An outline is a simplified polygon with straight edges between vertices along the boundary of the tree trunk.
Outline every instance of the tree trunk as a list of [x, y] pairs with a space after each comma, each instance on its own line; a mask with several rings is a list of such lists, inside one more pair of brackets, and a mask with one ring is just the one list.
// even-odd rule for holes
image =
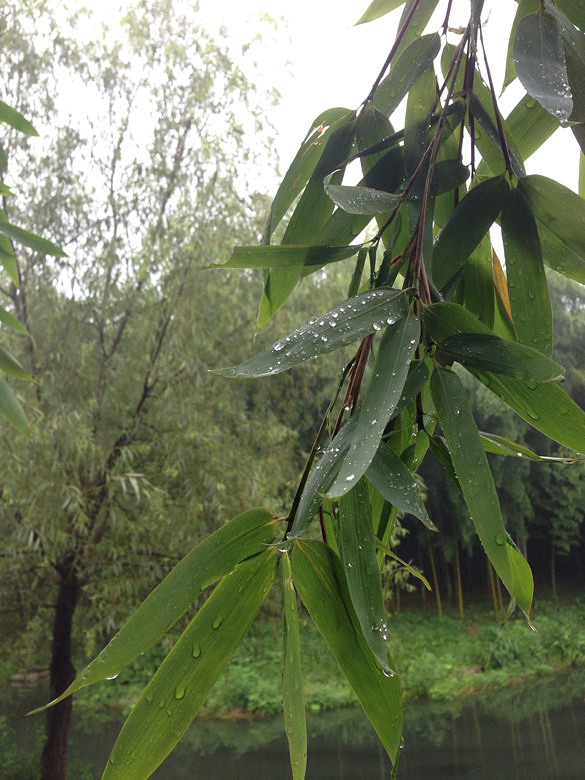
[[[56, 567], [59, 574], [59, 582], [53, 629], [50, 670], [50, 694], [52, 700], [61, 694], [75, 678], [75, 669], [72, 662], [72, 623], [74, 613], [82, 588], [78, 578], [74, 555], [70, 554]], [[68, 736], [72, 706], [72, 696], [47, 710], [46, 729], [46, 740], [41, 759], [41, 777], [45, 780], [65, 780], [67, 773]]]

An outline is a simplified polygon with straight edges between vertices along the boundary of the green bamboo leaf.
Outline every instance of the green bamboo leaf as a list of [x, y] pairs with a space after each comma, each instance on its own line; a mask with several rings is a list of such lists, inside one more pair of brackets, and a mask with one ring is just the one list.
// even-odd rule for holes
[[518, 190], [513, 188], [501, 216], [502, 234], [505, 252], [509, 299], [517, 338], [521, 343], [535, 348], [548, 355], [552, 355], [553, 341], [553, 319], [549, 288], [545, 273], [539, 238], [535, 219], [526, 201]]
[[419, 342], [420, 332], [420, 324], [417, 316], [412, 311], [402, 321], [387, 327], [381, 340], [373, 371], [359, 415], [350, 447], [334, 483], [327, 493], [332, 498], [344, 495], [356, 484], [366, 471], [377, 451], [386, 425], [401, 398], [411, 360]]
[[303, 246], [283, 245], [239, 246], [235, 247], [230, 257], [225, 263], [212, 265], [208, 268], [279, 268], [292, 266], [303, 267], [319, 267], [346, 259], [358, 253], [361, 245], [345, 246], [323, 246], [307, 245]]
[[572, 113], [573, 105], [566, 66], [561, 34], [557, 21], [549, 14], [541, 11], [530, 14], [521, 19], [518, 25], [513, 51], [517, 75], [527, 92], [552, 114], [562, 121], [567, 120]]
[[[0, 233], [0, 263], [8, 275], [11, 281], [16, 285], [20, 283], [18, 267], [12, 244], [6, 236]], [[0, 221], [2, 221], [2, 215], [5, 213], [0, 211]]]
[[368, 215], [380, 214], [392, 211], [402, 200], [401, 194], [395, 194], [367, 187], [359, 186], [334, 185], [329, 183], [331, 177], [327, 176], [324, 181], [325, 192], [338, 207], [351, 214]]
[[[530, 566], [508, 533], [507, 538], [507, 548], [514, 581], [515, 600], [524, 612], [527, 618], [529, 617], [529, 608], [522, 605], [531, 605], [534, 593], [534, 583], [532, 571]], [[511, 604], [509, 612], [513, 610], [514, 604]]]
[[314, 171], [329, 138], [333, 132], [339, 125], [344, 123], [352, 113], [349, 109], [338, 107], [327, 110], [319, 115], [312, 124], [292, 163], [286, 173], [279, 187], [271, 206], [269, 217], [263, 234], [263, 244], [269, 244], [272, 234], [294, 201], [300, 194]]
[[564, 378], [564, 370], [562, 366], [535, 349], [489, 334], [462, 333], [449, 337], [440, 344], [438, 352], [443, 363], [445, 357], [458, 362], [467, 367], [523, 379], [528, 379], [538, 382], [548, 382], [559, 381]]
[[12, 240], [40, 253], [56, 257], [67, 257], [66, 253], [57, 245], [37, 235], [12, 224], [8, 221], [0, 220], [0, 232]]
[[[470, 99], [470, 109], [474, 117], [485, 132], [485, 136], [480, 136], [477, 131], [475, 135], [476, 145], [480, 151], [483, 158], [493, 172], [500, 172], [505, 162], [504, 152], [499, 129], [493, 113], [493, 105], [491, 101], [489, 110], [475, 92]], [[512, 136], [510, 132], [506, 133], [505, 126], [504, 131], [512, 170], [516, 176], [521, 177], [526, 175], [525, 167], [521, 159], [516, 153], [510, 142]], [[490, 99], [492, 95], [488, 93], [483, 99]], [[486, 141], [486, 137], [491, 143], [491, 147]]]
[[294, 538], [305, 532], [311, 520], [318, 510], [323, 500], [323, 495], [327, 493], [338, 473], [342, 462], [349, 448], [357, 420], [353, 416], [339, 431], [314, 468], [303, 490], [292, 527], [287, 538]]
[[292, 570], [288, 552], [283, 552], [280, 561], [280, 571], [284, 633], [283, 696], [283, 704], [286, 734], [289, 746], [289, 751], [293, 780], [303, 780], [306, 772], [307, 756], [307, 732], [303, 688], [303, 677], [301, 663], [301, 655], [297, 598], [292, 578]]
[[[361, 703], [363, 708], [391, 759], [395, 762], [400, 748], [402, 733], [402, 711], [400, 679], [376, 660], [362, 634], [358, 619], [352, 606], [341, 562], [329, 547], [318, 541], [296, 539], [292, 557], [292, 570], [295, 585], [302, 600]], [[392, 659], [388, 657], [388, 664], [392, 667]]]
[[516, 594], [514, 573], [510, 561], [507, 542], [507, 536], [493, 479], [486, 456], [471, 410], [467, 396], [459, 378], [453, 371], [437, 367], [431, 376], [431, 389], [440, 424], [443, 430], [458, 481], [479, 538], [493, 566], [512, 597], [524, 611], [528, 611], [530, 607], [522, 592]]
[[256, 554], [275, 541], [279, 521], [266, 509], [255, 509], [244, 512], [219, 529], [189, 552], [148, 596], [96, 658], [87, 666], [61, 696], [46, 706], [54, 704], [80, 689], [101, 680], [115, 677], [131, 661], [159, 640], [199, 596], [201, 591], [232, 571], [241, 560]]
[[396, 58], [389, 73], [381, 82], [374, 95], [374, 106], [389, 117], [399, 105], [415, 83], [432, 65], [440, 50], [440, 38], [438, 33], [417, 37], [400, 56]]
[[0, 122], [8, 125], [28, 136], [38, 136], [38, 133], [30, 121], [28, 120], [17, 110], [0, 100]]
[[15, 331], [24, 335], [28, 333], [27, 329], [22, 324], [19, 320], [10, 313], [4, 309], [5, 308], [0, 307], [0, 322], [1, 322]]
[[425, 508], [419, 484], [414, 479], [411, 471], [394, 450], [382, 441], [374, 458], [366, 472], [366, 477], [390, 504], [400, 510], [416, 517], [427, 527], [437, 530], [430, 520]]
[[395, 323], [404, 317], [408, 309], [408, 301], [404, 291], [380, 289], [367, 292], [346, 301], [277, 342], [271, 347], [241, 365], [232, 368], [216, 369], [214, 373], [233, 378], [251, 378], [277, 374], [299, 364], [363, 338], [386, 324]]
[[[333, 212], [334, 205], [323, 189], [323, 179], [338, 168], [348, 155], [354, 141], [356, 130], [355, 113], [348, 113], [330, 135], [291, 217], [281, 243], [285, 244], [302, 245], [332, 243], [327, 241], [318, 241], [319, 233]], [[300, 279], [300, 270], [296, 268], [275, 269], [268, 274], [260, 306], [257, 326], [259, 330], [273, 316], [284, 303], [292, 292]], [[343, 177], [340, 172], [335, 183], [339, 183]]]
[[474, 333], [481, 334], [494, 334], [491, 330], [477, 319], [473, 314], [461, 305], [451, 302], [439, 302], [425, 307], [423, 314], [425, 329], [436, 344], [440, 344], [453, 335]]
[[170, 753], [198, 712], [222, 671], [229, 662], [261, 606], [275, 578], [278, 552], [273, 548], [239, 564], [233, 572], [223, 579], [186, 629], [147, 686], [125, 723], [113, 749], [103, 776], [103, 780], [142, 780], [150, 775]]
[[384, 668], [388, 668], [388, 628], [376, 552], [376, 545], [371, 522], [371, 511], [368, 482], [362, 478], [352, 490], [340, 499], [338, 506], [337, 538], [351, 600], [365, 639], [374, 655]]
[[518, 7], [512, 26], [509, 39], [506, 60], [506, 67], [503, 86], [504, 90], [516, 77], [516, 71], [513, 58], [513, 48], [518, 26], [522, 18], [539, 10], [540, 4], [540, 0], [519, 0]]
[[[384, 545], [376, 538], [376, 544], [378, 548], [384, 555], [389, 557], [396, 561], [414, 577], [420, 581], [429, 592], [431, 592], [432, 588], [427, 578], [423, 574], [422, 572], [401, 558], [389, 548]], [[438, 530], [434, 525], [432, 530]]]
[[[560, 126], [559, 120], [551, 114], [534, 98], [525, 94], [506, 118], [506, 126], [514, 139], [517, 151], [523, 160], [527, 160]], [[481, 173], [481, 165], [477, 172]]]
[[358, 25], [372, 21], [392, 11], [405, 3], [407, 0], [373, 0], [364, 13], [356, 23]]
[[[585, 31], [585, 8], [583, 5], [582, 0], [555, 0], [556, 5], [568, 18], [572, 23], [582, 31]], [[550, 3], [546, 3], [547, 10], [549, 9]]]
[[553, 440], [577, 452], [585, 454], [585, 412], [555, 383], [539, 383], [480, 371], [472, 370], [474, 375], [533, 427], [540, 431]]
[[414, 6], [416, 5], [415, 9], [405, 33], [396, 51], [396, 57], [400, 56], [410, 45], [414, 41], [422, 35], [435, 9], [438, 4], [439, 0], [408, 0], [403, 10], [399, 24], [398, 29], [402, 29]]
[[[585, 200], [568, 188], [553, 180], [540, 175], [530, 175], [519, 181], [518, 189], [526, 199], [538, 223], [544, 250], [544, 260], [557, 270], [574, 278], [578, 276], [585, 278], [585, 270], [581, 270], [585, 262]], [[555, 239], [540, 231], [541, 224]]]
[[24, 433], [29, 433], [29, 428], [28, 423], [23, 409], [15, 394], [4, 380], [0, 379], [0, 413], [16, 428]]
[[486, 235], [479, 245], [471, 254], [466, 262], [463, 278], [460, 284], [466, 308], [483, 323], [492, 329], [495, 321], [495, 289], [493, 257], [493, 249], [489, 235]]
[[507, 456], [518, 457], [525, 457], [531, 460], [542, 462], [552, 462], [568, 464], [574, 464], [583, 460], [581, 457], [560, 457], [539, 455], [526, 446], [494, 434], [483, 432], [479, 432], [486, 452]]
[[443, 289], [462, 267], [469, 256], [478, 246], [501, 211], [509, 195], [509, 185], [503, 175], [483, 181], [468, 192], [455, 208], [440, 233], [434, 246], [432, 258], [432, 278], [438, 289]]
[[[437, 162], [433, 167], [433, 171], [430, 185], [429, 194], [433, 197], [449, 192], [463, 185], [469, 177], [469, 168], [456, 159], [448, 159]], [[426, 174], [424, 175], [418, 175], [409, 191], [408, 196], [409, 200], [422, 200], [426, 184]]]
[[32, 377], [10, 353], [2, 347], [0, 347], [0, 370], [1, 370], [8, 375], [18, 379], [32, 381]]

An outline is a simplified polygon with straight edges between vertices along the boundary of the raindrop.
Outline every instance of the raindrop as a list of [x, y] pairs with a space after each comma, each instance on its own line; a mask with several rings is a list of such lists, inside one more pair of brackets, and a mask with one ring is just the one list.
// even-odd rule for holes
[[346, 477], [346, 482], [351, 482], [354, 478], [355, 480], [355, 474], [352, 473]]
[[285, 345], [285, 343], [281, 341], [279, 341], [275, 343], [273, 347], [274, 351], [279, 351], [283, 349]]
[[216, 630], [220, 627], [224, 620], [223, 616], [218, 616], [213, 620], [212, 625], [212, 629]]
[[114, 674], [110, 676], [107, 676], [106, 680], [113, 680], [117, 678], [118, 677], [118, 673]]
[[192, 648], [192, 657], [196, 659], [200, 657], [201, 655], [201, 648], [199, 644], [195, 643]]
[[180, 700], [184, 698], [186, 690], [184, 686], [177, 686], [174, 693], [175, 699]]

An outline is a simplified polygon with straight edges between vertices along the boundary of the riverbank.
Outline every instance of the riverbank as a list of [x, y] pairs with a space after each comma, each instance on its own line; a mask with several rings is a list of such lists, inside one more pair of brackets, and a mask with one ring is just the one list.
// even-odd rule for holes
[[[436, 616], [420, 611], [409, 611], [393, 617], [390, 622], [391, 650], [395, 670], [402, 676], [405, 700], [424, 699], [435, 701], [448, 701], [464, 696], [517, 684], [531, 676], [546, 674], [585, 664], [585, 598], [580, 597], [562, 606], [552, 601], [537, 601], [533, 620], [536, 631], [530, 629], [520, 613], [502, 626], [496, 624], [492, 613], [483, 607], [468, 608], [464, 622], [455, 615]], [[278, 619], [266, 618], [255, 623], [234, 658], [208, 698], [202, 713], [206, 717], [245, 718], [275, 714], [281, 710], [281, 632]], [[301, 629], [306, 705], [310, 711], [330, 710], [355, 704], [355, 697], [310, 619], [306, 616], [302, 621]], [[77, 710], [98, 709], [126, 713], [139, 695], [152, 670], [164, 658], [164, 653], [156, 648], [138, 658], [134, 667], [123, 671], [116, 681], [99, 684], [80, 693], [76, 698]]]

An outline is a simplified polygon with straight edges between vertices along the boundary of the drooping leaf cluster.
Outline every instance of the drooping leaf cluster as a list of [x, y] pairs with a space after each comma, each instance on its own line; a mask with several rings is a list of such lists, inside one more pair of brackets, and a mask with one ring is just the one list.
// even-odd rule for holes
[[[305, 775], [306, 746], [294, 587], [328, 644], [394, 763], [398, 759], [402, 726], [400, 682], [387, 649], [388, 631], [381, 574], [398, 512], [410, 512], [432, 529], [416, 474], [427, 451], [453, 476], [485, 552], [515, 605], [529, 616], [533, 593], [532, 571], [507, 529], [486, 452], [527, 452], [521, 445], [478, 430], [461, 376], [462, 372], [481, 383], [538, 431], [578, 453], [585, 453], [585, 414], [560, 385], [564, 370], [553, 358], [553, 315], [545, 265], [581, 283], [585, 277], [585, 201], [557, 181], [525, 172], [525, 160], [564, 122], [580, 142], [585, 21], [576, 5], [570, 2], [520, 3], [509, 44], [507, 80], [516, 72], [526, 92], [507, 116], [501, 114], [482, 32], [484, 3], [476, 0], [463, 27], [451, 19], [451, 3], [436, 0], [374, 1], [359, 21], [368, 22], [403, 6], [395, 41], [371, 89], [358, 109], [332, 108], [314, 121], [275, 197], [260, 247], [237, 248], [225, 268], [264, 268], [264, 286], [257, 327], [268, 323], [304, 278], [334, 262], [352, 263], [347, 298], [324, 313], [317, 307], [312, 320], [237, 367], [217, 371], [227, 377], [246, 379], [279, 373], [338, 348], [356, 344], [316, 438], [288, 515], [279, 522], [260, 509], [234, 519], [221, 533], [236, 540], [243, 524], [248, 539], [226, 569], [215, 571], [215, 546], [197, 548], [201, 570], [213, 569], [218, 586], [152, 680], [122, 730], [103, 777], [146, 778], [175, 745], [260, 606], [281, 562], [285, 623], [284, 705], [294, 778]], [[183, 595], [189, 557], [151, 595], [121, 632], [60, 698], [110, 673], [153, 642], [153, 632], [137, 637], [134, 622], [155, 623], [160, 598], [168, 599], [169, 623], [184, 606]], [[500, 229], [505, 255], [499, 258], [490, 236]], [[270, 241], [286, 216], [282, 240], [275, 246]], [[407, 101], [403, 127], [395, 127], [402, 101]], [[431, 19], [439, 18], [437, 32], [425, 32]], [[271, 538], [255, 538], [267, 528]]]

